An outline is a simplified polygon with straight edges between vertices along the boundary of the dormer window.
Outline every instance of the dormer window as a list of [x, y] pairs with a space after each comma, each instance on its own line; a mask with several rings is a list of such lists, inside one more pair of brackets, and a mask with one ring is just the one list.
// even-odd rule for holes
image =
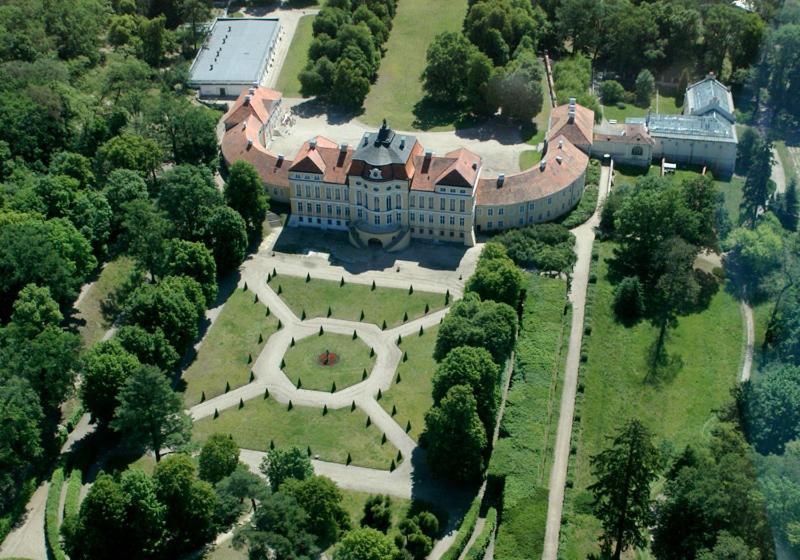
[[369, 177], [371, 179], [378, 179], [378, 180], [382, 179], [382, 173], [380, 169], [381, 168], [374, 168], [370, 170]]

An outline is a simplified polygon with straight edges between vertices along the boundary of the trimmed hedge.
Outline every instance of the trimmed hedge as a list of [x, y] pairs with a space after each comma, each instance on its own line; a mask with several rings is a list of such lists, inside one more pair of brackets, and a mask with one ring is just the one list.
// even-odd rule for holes
[[63, 470], [60, 466], [53, 473], [48, 491], [45, 514], [45, 522], [46, 542], [50, 557], [56, 560], [66, 560], [66, 556], [61, 547], [59, 525], [59, 514], [60, 498], [64, 480], [64, 474]]
[[476, 539], [466, 556], [466, 560], [483, 560], [494, 532], [497, 520], [497, 512], [494, 508], [490, 508], [487, 513], [484, 526], [481, 532]]
[[586, 173], [584, 192], [578, 204], [567, 214], [562, 219], [558, 220], [562, 225], [570, 229], [580, 225], [587, 221], [593, 214], [597, 205], [599, 194], [600, 171], [601, 165], [599, 161], [591, 158]]
[[80, 507], [80, 493], [83, 481], [82, 472], [78, 469], [73, 469], [71, 472], [68, 480], [64, 506], [64, 510], [63, 519], [66, 520], [78, 515]]
[[547, 508], [549, 471], [558, 419], [563, 368], [561, 358], [568, 344], [570, 315], [567, 305], [565, 281], [533, 275], [529, 284], [515, 353], [516, 361], [499, 440], [492, 455], [488, 471], [490, 481], [494, 479], [502, 490], [502, 508], [496, 541], [495, 556], [504, 560], [523, 560], [539, 556], [543, 545]]
[[475, 525], [478, 519], [481, 502], [480, 498], [476, 497], [468, 510], [465, 514], [456, 536], [449, 549], [441, 556], [441, 560], [457, 560], [465, 548], [474, 530]]

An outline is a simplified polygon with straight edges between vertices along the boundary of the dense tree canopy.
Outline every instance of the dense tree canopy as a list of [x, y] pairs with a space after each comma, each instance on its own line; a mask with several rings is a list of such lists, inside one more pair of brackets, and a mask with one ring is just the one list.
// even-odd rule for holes
[[524, 280], [524, 276], [507, 254], [504, 246], [489, 242], [484, 249], [480, 257], [475, 271], [467, 283], [466, 289], [477, 294], [484, 300], [491, 300], [501, 303], [505, 303], [513, 307], [517, 307]]
[[264, 186], [257, 171], [248, 161], [237, 161], [230, 167], [224, 193], [226, 204], [238, 212], [245, 221], [247, 230], [251, 239], [259, 239], [268, 208], [267, 198]]
[[239, 448], [231, 435], [219, 433], [214, 433], [202, 447], [198, 460], [200, 478], [214, 484], [233, 473], [238, 464]]
[[434, 353], [436, 359], [441, 360], [454, 348], [460, 346], [472, 346], [486, 348], [491, 354], [497, 364], [503, 363], [512, 350], [516, 334], [517, 316], [513, 309], [506, 304], [489, 301], [481, 302], [476, 294], [467, 293], [463, 299], [455, 303], [443, 321], [438, 333]]

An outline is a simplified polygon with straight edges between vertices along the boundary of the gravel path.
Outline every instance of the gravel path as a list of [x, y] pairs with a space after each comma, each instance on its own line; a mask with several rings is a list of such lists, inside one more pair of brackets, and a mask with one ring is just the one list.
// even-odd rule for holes
[[595, 235], [594, 229], [599, 223], [599, 211], [610, 187], [609, 167], [603, 166], [601, 170], [600, 189], [596, 211], [589, 221], [571, 231], [576, 235], [576, 247], [577, 261], [573, 270], [570, 297], [573, 313], [560, 410], [553, 462], [549, 484], [549, 497], [544, 545], [542, 560], [556, 560], [558, 555], [559, 536], [568, 463], [570, 454], [570, 448], [583, 332], [586, 296], [590, 269], [592, 248]]
[[752, 307], [746, 301], [742, 300], [740, 304], [741, 313], [743, 318], [743, 326], [745, 330], [745, 347], [740, 376], [740, 382], [745, 382], [750, 379], [752, 367], [754, 352], [755, 331], [754, 330], [754, 316]]

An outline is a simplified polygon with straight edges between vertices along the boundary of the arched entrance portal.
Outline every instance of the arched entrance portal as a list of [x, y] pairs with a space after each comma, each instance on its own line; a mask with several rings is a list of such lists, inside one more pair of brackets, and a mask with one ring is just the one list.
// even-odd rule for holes
[[372, 249], [381, 249], [383, 248], [383, 244], [379, 239], [375, 238], [370, 238], [368, 241], [368, 247]]

